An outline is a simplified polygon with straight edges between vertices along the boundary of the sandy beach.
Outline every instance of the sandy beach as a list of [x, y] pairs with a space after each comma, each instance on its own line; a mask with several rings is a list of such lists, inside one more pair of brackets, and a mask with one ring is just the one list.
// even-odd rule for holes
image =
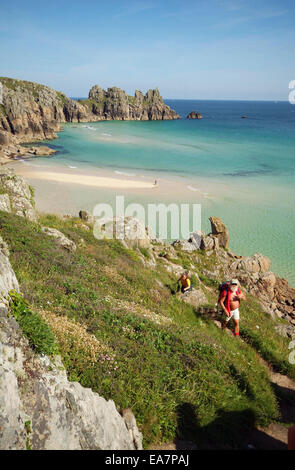
[[139, 181], [127, 179], [107, 177], [103, 176], [96, 176], [81, 174], [72, 174], [59, 172], [37, 171], [32, 170], [25, 172], [27, 178], [31, 180], [35, 179], [42, 180], [46, 180], [56, 182], [67, 183], [100, 188], [125, 189], [151, 189], [155, 188], [155, 184], [150, 182], [144, 181]]

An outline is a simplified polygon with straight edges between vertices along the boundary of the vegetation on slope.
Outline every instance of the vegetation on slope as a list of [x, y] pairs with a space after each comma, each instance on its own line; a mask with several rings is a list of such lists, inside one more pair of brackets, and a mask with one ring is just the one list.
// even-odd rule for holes
[[[265, 425], [280, 418], [275, 392], [270, 383], [267, 371], [259, 358], [258, 351], [276, 364], [277, 368], [294, 377], [294, 366], [287, 365], [288, 341], [278, 336], [274, 329], [274, 323], [250, 297], [242, 309], [242, 332], [245, 342], [234, 339], [217, 328], [213, 322], [171, 294], [175, 286], [175, 277], [163, 269], [160, 262], [155, 270], [144, 268], [136, 251], [124, 249], [118, 241], [95, 240], [91, 231], [86, 231], [78, 219], [62, 219], [49, 215], [41, 217], [40, 224], [59, 229], [77, 244], [77, 252], [71, 253], [58, 247], [52, 239], [42, 232], [40, 226], [17, 216], [0, 212], [0, 234], [10, 247], [10, 259], [30, 308], [45, 319], [54, 335], [70, 379], [76, 380], [107, 398], [112, 398], [120, 408], [131, 407], [144, 436], [144, 445], [177, 439], [188, 439], [197, 442], [198, 447], [241, 448], [245, 434], [254, 424]], [[208, 264], [208, 259], [199, 251], [198, 258]], [[208, 302], [214, 302], [214, 294], [208, 294]], [[193, 262], [200, 269], [200, 263], [187, 258], [187, 263]], [[184, 261], [180, 252], [178, 261]]]

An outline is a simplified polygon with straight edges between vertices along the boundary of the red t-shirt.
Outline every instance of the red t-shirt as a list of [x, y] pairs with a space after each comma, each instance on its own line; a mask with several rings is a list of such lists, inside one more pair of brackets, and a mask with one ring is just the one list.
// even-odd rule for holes
[[[230, 289], [228, 288], [222, 291], [220, 295], [220, 299], [221, 299], [227, 296], [225, 304], [225, 307], [229, 313], [230, 311], [230, 305], [231, 295], [232, 293]], [[236, 292], [237, 294], [241, 294], [241, 290], [238, 288]], [[239, 307], [240, 305], [240, 299], [239, 301]]]

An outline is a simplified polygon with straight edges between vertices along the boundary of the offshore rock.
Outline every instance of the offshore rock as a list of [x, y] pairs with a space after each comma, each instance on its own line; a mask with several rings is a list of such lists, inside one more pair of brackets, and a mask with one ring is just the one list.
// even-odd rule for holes
[[201, 119], [203, 118], [202, 114], [194, 111], [193, 111], [187, 115], [187, 119]]

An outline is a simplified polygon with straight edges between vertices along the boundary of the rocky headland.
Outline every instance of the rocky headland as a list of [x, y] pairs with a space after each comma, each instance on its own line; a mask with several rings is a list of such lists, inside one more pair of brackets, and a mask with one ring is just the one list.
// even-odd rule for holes
[[3, 77], [0, 77], [1, 96], [0, 107], [0, 155], [5, 163], [6, 157], [22, 156], [28, 153], [38, 155], [46, 155], [50, 154], [47, 148], [34, 147], [26, 149], [18, 144], [40, 140], [57, 138], [57, 132], [61, 130], [61, 123], [70, 122], [92, 122], [106, 120], [162, 120], [179, 119], [178, 114], [163, 102], [158, 89], [150, 90], [144, 95], [137, 89], [133, 98], [124, 91], [116, 87], [109, 88], [105, 91], [97, 85], [91, 88], [88, 99], [77, 102], [67, 97], [64, 93], [56, 91], [47, 86], [36, 83]]

